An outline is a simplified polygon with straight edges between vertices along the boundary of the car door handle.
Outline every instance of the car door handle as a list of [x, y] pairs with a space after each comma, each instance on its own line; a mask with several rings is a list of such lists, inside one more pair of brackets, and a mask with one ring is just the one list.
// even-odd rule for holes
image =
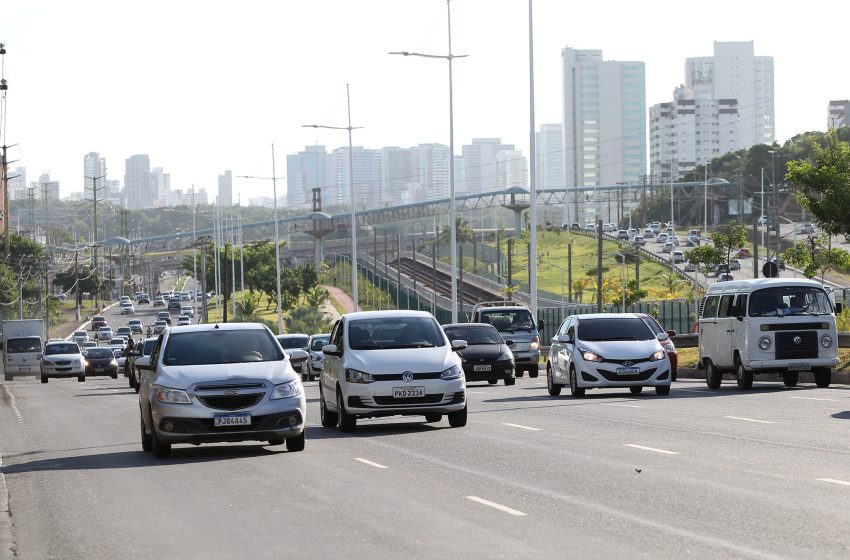
[[730, 329], [725, 331], [728, 333], [734, 333], [735, 331], [734, 329]]

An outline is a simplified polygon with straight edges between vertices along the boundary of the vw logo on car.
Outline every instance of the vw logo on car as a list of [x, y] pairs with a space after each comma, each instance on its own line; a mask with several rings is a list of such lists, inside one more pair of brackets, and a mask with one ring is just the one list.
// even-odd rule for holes
[[412, 382], [414, 378], [413, 373], [409, 371], [405, 371], [402, 375], [402, 380], [406, 382]]

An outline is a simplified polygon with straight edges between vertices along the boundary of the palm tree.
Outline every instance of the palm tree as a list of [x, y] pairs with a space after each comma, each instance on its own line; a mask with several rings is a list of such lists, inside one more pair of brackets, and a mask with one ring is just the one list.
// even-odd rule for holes
[[685, 281], [676, 274], [672, 272], [661, 274], [660, 282], [661, 286], [656, 292], [658, 298], [663, 300], [679, 298], [679, 292], [685, 286]]

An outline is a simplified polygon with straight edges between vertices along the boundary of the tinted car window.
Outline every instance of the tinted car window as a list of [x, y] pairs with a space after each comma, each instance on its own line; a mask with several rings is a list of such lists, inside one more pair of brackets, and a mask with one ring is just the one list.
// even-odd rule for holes
[[113, 352], [107, 348], [103, 347], [91, 347], [86, 352], [86, 358], [113, 358]]
[[499, 333], [493, 326], [488, 325], [480, 327], [449, 327], [444, 329], [446, 334], [450, 341], [459, 340], [465, 340], [469, 345], [492, 344], [502, 344], [503, 340]]
[[178, 365], [198, 365], [283, 360], [283, 354], [268, 331], [257, 329], [247, 330], [218, 330], [202, 332], [175, 333], [170, 336], [164, 350], [163, 365], [169, 366]]
[[291, 349], [295, 348], [306, 349], [308, 343], [309, 337], [290, 337], [292, 336], [286, 337], [282, 336], [277, 338], [284, 349]]
[[41, 352], [41, 340], [37, 338], [19, 338], [17, 339], [11, 339], [7, 340], [6, 353], [16, 353]]
[[578, 323], [578, 339], [585, 341], [636, 341], [653, 339], [654, 335], [647, 325], [639, 318], [607, 318], [581, 319]]
[[507, 310], [501, 309], [500, 310], [484, 311], [481, 312], [481, 322], [492, 324], [498, 331], [521, 330], [529, 330], [534, 328], [534, 323], [530, 312], [526, 309]]
[[328, 343], [328, 337], [323, 337], [321, 338], [315, 338], [312, 340], [310, 350], [313, 351], [321, 351], [322, 347]]
[[827, 314], [832, 313], [832, 307], [826, 294], [823, 290], [815, 287], [787, 286], [781, 286], [754, 291], [750, 297], [749, 306], [749, 316], [768, 316], [807, 315]]
[[361, 319], [351, 321], [348, 335], [350, 348], [359, 350], [435, 347], [441, 347], [446, 344], [440, 328], [434, 319], [427, 317], [394, 317], [390, 318]]
[[719, 318], [723, 318], [732, 316], [732, 303], [734, 298], [734, 294], [728, 294], [721, 297], [719, 305], [718, 316]]
[[704, 303], [701, 318], [712, 318], [716, 317], [717, 305], [718, 300], [720, 296], [711, 296], [706, 299]]
[[66, 354], [79, 353], [80, 351], [78, 346], [74, 343], [67, 344], [54, 344], [45, 346], [44, 354], [47, 355]]

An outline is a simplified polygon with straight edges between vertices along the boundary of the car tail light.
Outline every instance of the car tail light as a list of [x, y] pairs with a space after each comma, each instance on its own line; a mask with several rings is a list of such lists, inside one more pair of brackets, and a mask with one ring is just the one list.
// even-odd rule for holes
[[531, 340], [529, 347], [531, 350], [535, 350], [539, 348], [540, 338], [536, 336]]

